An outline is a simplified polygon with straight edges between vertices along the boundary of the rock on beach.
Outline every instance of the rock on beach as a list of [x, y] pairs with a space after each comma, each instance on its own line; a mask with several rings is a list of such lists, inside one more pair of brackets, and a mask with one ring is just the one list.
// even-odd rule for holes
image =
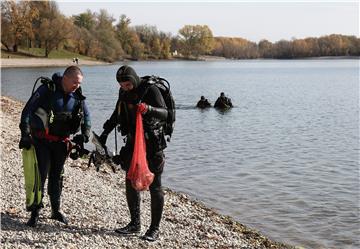
[[[160, 240], [151, 243], [141, 240], [139, 236], [124, 237], [115, 233], [114, 229], [125, 225], [130, 221], [125, 196], [124, 172], [120, 171], [114, 174], [109, 167], [104, 167], [98, 172], [92, 167], [87, 167], [87, 160], [80, 159], [75, 161], [68, 159], [65, 165], [64, 184], [62, 196], [62, 210], [69, 220], [69, 226], [50, 219], [51, 211], [48, 197], [45, 191], [44, 207], [41, 211], [39, 224], [38, 228], [29, 228], [25, 224], [30, 215], [25, 209], [25, 194], [21, 152], [18, 148], [20, 134], [18, 126], [23, 103], [7, 97], [1, 96], [1, 220], [1, 248], [8, 248], [170, 248], [274, 248], [293, 248], [293, 247], [272, 241], [255, 231], [248, 228], [229, 217], [221, 215], [200, 203], [193, 200], [184, 194], [165, 189], [165, 204], [162, 222]], [[150, 223], [150, 195], [147, 191], [141, 193], [141, 218], [142, 224], [141, 235], [146, 231]]]

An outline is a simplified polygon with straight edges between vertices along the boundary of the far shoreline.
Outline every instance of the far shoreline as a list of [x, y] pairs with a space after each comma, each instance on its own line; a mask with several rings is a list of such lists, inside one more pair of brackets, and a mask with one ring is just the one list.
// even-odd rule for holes
[[82, 65], [94, 66], [99, 65], [110, 65], [111, 63], [101, 61], [80, 59], [78, 64], [74, 63], [72, 59], [59, 59], [39, 58], [1, 58], [1, 68], [12, 68], [33, 67], [59, 67], [75, 65], [81, 66]]
[[[38, 58], [1, 58], [0, 68], [21, 68], [44, 67], [61, 67], [74, 65], [83, 66], [91, 66], [112, 65], [116, 64], [120, 62], [125, 63], [133, 60], [121, 60], [111, 63], [103, 61], [95, 60], [91, 60], [81, 59], [78, 64], [74, 63], [72, 59], [60, 59]], [[178, 58], [178, 57], [166, 60], [157, 60], [153, 59], [149, 60], [137, 60], [143, 62], [150, 61], [148, 62], [161, 61], [199, 61], [203, 62], [230, 61], [250, 61], [255, 60], [262, 61], [277, 60], [281, 61], [288, 60], [345, 60], [359, 60], [360, 56], [333, 56], [313, 57], [291, 58], [290, 59], [286, 58], [282, 59], [268, 58], [241, 59], [234, 59], [222, 57], [214, 56], [202, 56], [197, 59], [190, 59]]]

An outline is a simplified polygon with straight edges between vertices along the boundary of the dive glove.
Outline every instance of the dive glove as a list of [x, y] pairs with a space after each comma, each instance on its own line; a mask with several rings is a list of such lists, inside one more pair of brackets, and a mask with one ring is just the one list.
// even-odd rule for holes
[[122, 164], [122, 161], [120, 155], [116, 155], [112, 157], [112, 160], [114, 164], [118, 165]]
[[106, 140], [107, 142], [108, 133], [107, 135], [104, 131], [100, 136], [99, 138], [99, 142], [103, 145], [106, 145]]
[[19, 143], [19, 149], [27, 149], [27, 150], [31, 148], [32, 142], [32, 140], [30, 136], [22, 136]]
[[77, 134], [79, 135], [75, 135], [72, 140], [75, 144], [81, 145], [88, 142], [89, 140], [90, 139], [86, 136], [81, 134]]

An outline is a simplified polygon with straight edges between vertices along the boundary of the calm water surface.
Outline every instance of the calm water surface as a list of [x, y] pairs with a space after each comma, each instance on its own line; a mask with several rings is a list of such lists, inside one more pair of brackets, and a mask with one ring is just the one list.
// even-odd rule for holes
[[[189, 194], [195, 198], [276, 240], [309, 248], [359, 248], [359, 98], [359, 60], [318, 60], [268, 61], [254, 60], [250, 61], [187, 62], [141, 62], [131, 63], [140, 75], [151, 74], [161, 75], [169, 80], [178, 106], [176, 128], [171, 142], [166, 150], [167, 164], [164, 176], [164, 185]], [[100, 133], [103, 122], [111, 115], [117, 98], [118, 86], [115, 80], [115, 73], [119, 65], [82, 67], [85, 75], [83, 87], [92, 114], [94, 131]], [[63, 71], [64, 68], [2, 69], [2, 95], [12, 96], [21, 100], [27, 100], [35, 79], [40, 75], [49, 76], [55, 71]], [[232, 98], [235, 108], [225, 113], [213, 109], [199, 110], [193, 107], [202, 94], [213, 103], [222, 90]]]

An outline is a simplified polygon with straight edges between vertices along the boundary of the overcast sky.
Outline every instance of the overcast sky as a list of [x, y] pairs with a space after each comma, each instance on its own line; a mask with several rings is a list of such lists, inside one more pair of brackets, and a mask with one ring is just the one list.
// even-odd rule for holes
[[109, 0], [105, 1], [57, 0], [60, 11], [67, 16], [75, 15], [84, 12], [89, 9], [93, 12], [97, 12], [101, 9], [106, 9], [117, 21], [122, 13], [131, 19], [131, 25], [141, 25], [145, 24], [157, 27], [159, 31], [170, 32], [175, 36], [184, 25], [208, 25], [212, 31], [214, 36], [241, 37], [256, 42], [265, 39], [275, 42], [283, 39], [290, 40], [294, 38], [316, 37], [331, 34], [355, 35], [359, 37], [359, 3], [355, 1], [339, 2], [330, 2], [320, 1], [316, 2], [306, 1], [248, 2], [230, 1], [226, 2], [194, 1], [179, 2], [171, 1], [148, 1], [127, 3], [122, 1]]

